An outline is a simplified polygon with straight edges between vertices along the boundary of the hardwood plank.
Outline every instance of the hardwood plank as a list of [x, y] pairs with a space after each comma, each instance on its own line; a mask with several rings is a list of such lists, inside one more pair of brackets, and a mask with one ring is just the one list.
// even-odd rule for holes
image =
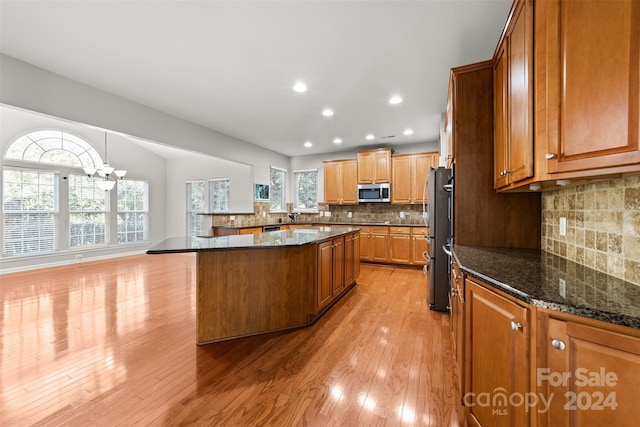
[[358, 285], [310, 327], [197, 346], [195, 306], [196, 257], [192, 254], [165, 255], [140, 255], [12, 274], [0, 274], [0, 410], [2, 426], [47, 425], [51, 426], [120, 425], [399, 425], [458, 425], [462, 407], [457, 403], [448, 315], [428, 310], [426, 281], [419, 270], [362, 264]]

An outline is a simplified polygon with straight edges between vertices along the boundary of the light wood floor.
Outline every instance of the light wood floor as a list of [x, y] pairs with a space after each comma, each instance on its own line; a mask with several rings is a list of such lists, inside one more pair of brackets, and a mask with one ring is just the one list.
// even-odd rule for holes
[[269, 425], [286, 426], [457, 425], [460, 408], [457, 404], [448, 316], [428, 310], [426, 281], [420, 270], [363, 265], [358, 285], [312, 327], [201, 346], [195, 345], [195, 255], [189, 254], [133, 256], [20, 273], [0, 275], [0, 426], [48, 425], [84, 426], [95, 425]]

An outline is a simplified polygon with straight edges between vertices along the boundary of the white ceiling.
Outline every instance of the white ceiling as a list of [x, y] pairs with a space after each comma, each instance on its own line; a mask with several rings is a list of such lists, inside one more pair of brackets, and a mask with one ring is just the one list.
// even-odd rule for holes
[[[99, 1], [0, 1], [0, 52], [89, 85], [288, 156], [324, 153], [367, 147], [438, 140], [441, 114], [445, 111], [449, 70], [453, 67], [491, 58], [505, 22], [512, 0], [380, 1]], [[302, 95], [291, 90], [296, 80], [306, 81], [309, 90]], [[387, 100], [395, 93], [405, 98], [403, 103], [392, 107]], [[332, 118], [322, 117], [321, 110], [329, 106], [336, 112]], [[368, 132], [377, 135], [374, 142], [364, 140]], [[406, 127], [414, 130], [412, 137], [401, 134]], [[339, 147], [331, 142], [336, 136], [344, 141]], [[306, 140], [313, 141], [312, 149], [302, 147]]]

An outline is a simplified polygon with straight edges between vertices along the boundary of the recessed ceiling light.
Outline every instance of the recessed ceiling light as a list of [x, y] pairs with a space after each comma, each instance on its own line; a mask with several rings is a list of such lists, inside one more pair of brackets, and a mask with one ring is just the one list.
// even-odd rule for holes
[[312, 142], [308, 141], [307, 140], [304, 144], [305, 147], [308, 148], [312, 147], [313, 143], [312, 145]]
[[296, 82], [293, 87], [294, 92], [303, 93], [307, 91], [307, 87], [304, 83], [300, 82]]
[[366, 137], [367, 140], [371, 140], [375, 139], [375, 136], [372, 134], [368, 134]]
[[334, 111], [329, 108], [325, 108], [322, 112], [322, 115], [326, 117], [330, 117], [334, 115]]
[[403, 133], [405, 135], [412, 135], [414, 133], [412, 129], [405, 129]]
[[334, 144], [341, 144], [343, 142], [341, 138], [335, 138], [333, 141]]
[[393, 105], [399, 104], [403, 102], [403, 100], [400, 96], [394, 95], [396, 96], [392, 96], [389, 100], [389, 103]]

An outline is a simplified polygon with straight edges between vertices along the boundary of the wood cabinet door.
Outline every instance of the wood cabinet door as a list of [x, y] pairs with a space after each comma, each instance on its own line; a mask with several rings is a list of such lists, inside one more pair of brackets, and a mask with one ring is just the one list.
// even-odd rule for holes
[[392, 176], [393, 176], [391, 192], [391, 203], [395, 203], [408, 204], [413, 202], [413, 195], [412, 180], [414, 171], [415, 157], [411, 155], [404, 155], [400, 156], [394, 156], [392, 159]]
[[573, 322], [554, 319], [549, 319], [545, 345], [546, 361], [538, 367], [537, 381], [540, 386], [538, 392], [548, 397], [553, 396], [549, 410], [538, 414], [538, 424], [542, 426], [556, 426], [563, 425], [580, 426], [584, 425], [603, 426], [628, 426], [637, 425], [640, 415], [640, 407], [637, 401], [638, 389], [640, 382], [640, 338], [630, 336]]
[[340, 177], [341, 173], [341, 164], [338, 162], [326, 162], [323, 164], [324, 170], [324, 201], [328, 204], [339, 204], [341, 200], [341, 191], [342, 185]]
[[369, 151], [363, 152], [357, 152], [357, 168], [358, 184], [368, 184], [373, 183], [374, 175], [374, 159], [373, 152]]
[[507, 37], [508, 51], [508, 65], [507, 69], [508, 79], [508, 124], [509, 134], [507, 141], [509, 146], [507, 172], [509, 183], [517, 182], [529, 177], [533, 176], [533, 21], [532, 0], [520, 0], [516, 6], [512, 19], [513, 24]]
[[411, 238], [409, 234], [389, 234], [389, 261], [394, 263], [403, 264], [410, 264], [411, 260]]
[[546, 129], [548, 173], [567, 172], [636, 164], [640, 163], [639, 135], [640, 131], [640, 56], [638, 52], [640, 44], [640, 2], [636, 0], [604, 1], [577, 1], [551, 0], [536, 3], [536, 22], [545, 22], [546, 38], [536, 42], [537, 46], [546, 47], [546, 78], [535, 79], [548, 85], [536, 88], [546, 93]]
[[391, 150], [387, 149], [376, 151], [374, 153], [374, 171], [375, 169], [373, 180], [374, 183], [387, 183], [391, 182]]
[[438, 153], [424, 153], [415, 155], [414, 169], [413, 174], [412, 193], [413, 191], [411, 203], [420, 204], [423, 202], [423, 197], [427, 198], [427, 192], [425, 188], [425, 184], [430, 172], [431, 167], [437, 166], [439, 162]]
[[[525, 410], [525, 405], [510, 405], [508, 401], [510, 395], [518, 393], [524, 396], [529, 392], [530, 364], [528, 351], [530, 322], [527, 308], [519, 305], [467, 279], [466, 283], [465, 358], [465, 384], [466, 392], [463, 397], [469, 420], [475, 426], [524, 426], [529, 424], [529, 412]], [[496, 398], [498, 393], [505, 396], [506, 400]], [[481, 396], [491, 396], [488, 403]]]
[[366, 261], [373, 261], [372, 252], [372, 235], [369, 230], [369, 227], [362, 227], [360, 234], [360, 259]]
[[426, 261], [423, 256], [423, 253], [429, 249], [427, 242], [424, 238], [427, 233], [427, 227], [414, 227], [412, 230], [412, 244], [411, 253], [412, 251], [411, 263], [415, 265], [426, 265]]
[[337, 296], [345, 287], [345, 249], [344, 236], [332, 240], [332, 247], [333, 251], [332, 256], [333, 260], [332, 271], [333, 269], [332, 292], [332, 296]]
[[389, 244], [389, 234], [387, 233], [373, 232], [371, 235], [371, 255], [373, 261], [384, 262], [388, 262], [389, 258], [389, 252], [388, 248]]
[[361, 257], [360, 250], [361, 246], [360, 242], [361, 240], [361, 236], [359, 232], [353, 234], [354, 247], [353, 258], [353, 278], [356, 282], [360, 273], [360, 261]]
[[507, 126], [508, 122], [508, 102], [507, 97], [508, 91], [507, 68], [507, 45], [505, 41], [498, 48], [493, 69], [494, 89], [494, 188], [497, 189], [509, 185], [508, 174], [508, 130]]
[[349, 286], [354, 282], [355, 278], [354, 269], [355, 265], [354, 261], [355, 251], [355, 243], [354, 234], [345, 235], [344, 242], [344, 282], [345, 286]]
[[332, 241], [326, 241], [318, 244], [318, 273], [316, 295], [316, 310], [318, 311], [328, 305], [332, 298], [333, 282], [333, 245]]
[[341, 182], [336, 184], [340, 186], [342, 195], [342, 204], [358, 204], [357, 186], [358, 182], [357, 180], [358, 166], [356, 160], [342, 161]]

